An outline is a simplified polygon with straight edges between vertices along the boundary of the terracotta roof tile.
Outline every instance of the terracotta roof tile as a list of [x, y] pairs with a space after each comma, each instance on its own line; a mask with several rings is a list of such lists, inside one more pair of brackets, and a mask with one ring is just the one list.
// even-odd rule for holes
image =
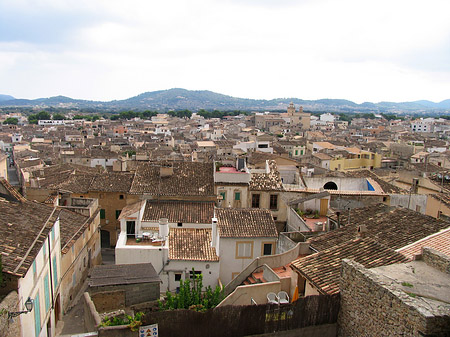
[[[214, 196], [213, 163], [187, 162], [174, 162], [170, 163], [155, 164], [151, 163], [142, 163], [137, 168], [136, 175], [131, 187], [130, 193], [135, 194], [147, 194], [163, 196]], [[167, 165], [173, 167], [173, 173], [169, 176], [161, 177], [160, 172], [160, 167]]]
[[88, 283], [90, 287], [130, 284], [134, 284], [154, 282], [160, 282], [160, 279], [151, 263], [144, 263], [140, 264], [133, 264], [111, 265], [101, 265], [95, 266], [90, 273]]
[[265, 209], [246, 209], [226, 208], [224, 209], [216, 209], [216, 216], [218, 221], [217, 223], [219, 231], [221, 237], [278, 237], [276, 226], [270, 211]]
[[214, 202], [198, 202], [176, 201], [153, 201], [147, 200], [142, 221], [157, 221], [161, 218], [168, 218], [169, 222], [174, 223], [179, 223], [177, 222], [185, 223], [210, 224], [214, 215]]
[[344, 243], [326, 250], [298, 259], [292, 262], [291, 267], [302, 275], [307, 279], [323, 294], [334, 294], [339, 292], [339, 287], [341, 263], [342, 259], [346, 258], [351, 259], [361, 264], [367, 268], [377, 267], [395, 263], [407, 262], [408, 260], [402, 255], [389, 248], [386, 247], [369, 238], [359, 238]]
[[211, 240], [212, 236], [211, 229], [185, 228], [171, 228], [169, 234], [169, 260], [210, 261], [219, 261], [219, 257], [216, 255], [216, 251], [214, 247], [211, 247]]
[[269, 164], [269, 173], [251, 173], [251, 179], [249, 185], [249, 189], [253, 191], [284, 191], [283, 185], [280, 174], [277, 168], [276, 162], [270, 159]]
[[[40, 203], [27, 201], [23, 202], [10, 202], [0, 198], [0, 248], [2, 259], [3, 271], [9, 273], [22, 276], [27, 272], [42, 246], [52, 227], [57, 219], [59, 212], [51, 207]], [[27, 251], [31, 246], [31, 251]]]
[[[357, 209], [350, 210], [350, 223], [348, 226], [348, 212], [342, 212], [340, 218], [340, 222], [343, 227], [310, 239], [311, 246], [316, 249], [321, 251], [351, 240], [356, 237], [358, 226], [365, 225], [367, 229], [366, 236], [374, 239], [386, 246], [393, 249], [398, 249], [439, 231], [450, 226], [449, 222], [438, 220], [432, 217], [401, 207], [390, 207], [384, 204], [377, 204], [366, 207]], [[336, 221], [336, 216], [331, 217]]]
[[409, 245], [397, 250], [400, 253], [408, 258], [413, 259], [415, 255], [418, 255], [422, 253], [422, 248], [427, 247], [432, 248], [450, 257], [450, 227], [437, 233], [431, 235], [427, 237]]

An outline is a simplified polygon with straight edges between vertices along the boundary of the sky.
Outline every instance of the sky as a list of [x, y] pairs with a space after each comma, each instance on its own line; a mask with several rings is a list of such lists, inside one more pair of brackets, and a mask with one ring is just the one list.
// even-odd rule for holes
[[79, 99], [102, 100], [124, 99], [149, 91], [179, 88], [194, 90], [208, 90], [237, 97], [263, 99], [294, 97], [304, 99], [339, 98], [351, 100], [358, 103], [387, 101], [400, 102], [425, 99], [437, 102], [450, 98], [450, 1], [446, 0], [235, 0], [177, 0], [161, 1], [139, 0], [0, 0], [0, 93], [30, 99], [62, 95]]

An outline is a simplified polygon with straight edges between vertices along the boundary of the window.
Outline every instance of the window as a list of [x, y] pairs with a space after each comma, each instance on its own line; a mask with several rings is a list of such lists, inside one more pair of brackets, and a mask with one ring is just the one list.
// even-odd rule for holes
[[53, 242], [55, 239], [55, 230], [54, 225], [51, 230], [51, 238]]
[[41, 328], [40, 305], [39, 300], [39, 293], [37, 293], [35, 298], [34, 301], [33, 312], [34, 310], [35, 328], [35, 335], [36, 337], [39, 336], [39, 335]]
[[416, 212], [420, 212], [421, 210], [421, 206], [417, 205], [416, 206]]
[[272, 255], [273, 244], [271, 243], [263, 243], [262, 255]]
[[302, 149], [300, 153], [302, 156], [304, 153], [304, 151]]
[[241, 197], [241, 193], [239, 192], [235, 192], [235, 198], [233, 198], [237, 201], [239, 201]]
[[105, 219], [105, 209], [100, 209], [100, 219]]
[[295, 154], [297, 157], [298, 153], [298, 150], [295, 150]]
[[121, 210], [116, 210], [115, 213], [115, 218], [118, 219], [121, 213]]
[[181, 279], [182, 274], [180, 273], [175, 273], [175, 281], [180, 281]]
[[220, 192], [221, 197], [222, 195], [222, 200], [225, 201], [226, 199], [226, 192]]
[[178, 222], [177, 225], [178, 227], [182, 227], [182, 222]]
[[120, 196], [119, 194], [119, 199], [124, 199], [124, 195], [122, 193]]
[[194, 279], [194, 276], [197, 276], [201, 274], [201, 271], [194, 271], [192, 269], [189, 273], [190, 279]]
[[278, 209], [278, 202], [277, 204], [278, 199], [278, 195], [274, 194], [276, 195], [270, 195], [270, 208], [271, 210], [275, 210]]
[[253, 258], [253, 242], [236, 242], [236, 258], [239, 259], [249, 259]]
[[259, 208], [260, 206], [260, 194], [252, 194], [252, 208]]

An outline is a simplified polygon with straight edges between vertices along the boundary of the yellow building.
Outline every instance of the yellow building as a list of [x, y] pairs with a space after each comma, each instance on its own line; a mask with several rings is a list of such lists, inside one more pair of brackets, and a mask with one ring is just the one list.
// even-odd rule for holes
[[332, 158], [330, 161], [330, 170], [335, 171], [344, 171], [349, 170], [360, 169], [364, 168], [368, 169], [381, 168], [381, 163], [382, 155], [368, 151], [361, 150], [357, 148], [345, 148], [342, 150], [335, 151], [329, 154]]

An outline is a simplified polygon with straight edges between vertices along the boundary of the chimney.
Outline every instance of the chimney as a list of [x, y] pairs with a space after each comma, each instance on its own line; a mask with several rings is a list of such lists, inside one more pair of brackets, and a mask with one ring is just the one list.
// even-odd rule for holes
[[361, 225], [359, 226], [358, 227], [358, 235], [360, 238], [364, 238], [365, 237], [367, 233], [367, 229], [366, 225]]
[[168, 219], [166, 218], [162, 218], [160, 219], [159, 220], [159, 236], [163, 239], [165, 240], [168, 237], [169, 233]]
[[213, 217], [215, 218], [212, 218], [212, 238], [211, 245], [212, 247], [216, 247], [217, 241], [217, 218]]

